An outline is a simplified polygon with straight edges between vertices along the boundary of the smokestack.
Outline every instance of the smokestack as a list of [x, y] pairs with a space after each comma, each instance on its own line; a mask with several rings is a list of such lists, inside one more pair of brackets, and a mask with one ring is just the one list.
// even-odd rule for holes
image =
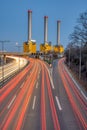
[[48, 16], [44, 16], [44, 44], [49, 40], [47, 39], [48, 37]]
[[60, 43], [60, 25], [61, 21], [59, 19], [57, 22], [57, 44], [59, 47]]
[[28, 41], [31, 41], [32, 29], [32, 11], [30, 10], [28, 10]]

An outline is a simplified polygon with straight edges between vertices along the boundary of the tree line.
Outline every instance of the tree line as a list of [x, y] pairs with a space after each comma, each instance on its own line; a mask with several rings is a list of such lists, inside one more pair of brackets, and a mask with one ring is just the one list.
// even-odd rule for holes
[[77, 20], [77, 24], [74, 28], [73, 32], [69, 35], [69, 42], [66, 49], [65, 53], [66, 57], [66, 62], [69, 66], [72, 69], [78, 74], [79, 78], [83, 78], [87, 80], [87, 9], [86, 11], [80, 14], [78, 19]]

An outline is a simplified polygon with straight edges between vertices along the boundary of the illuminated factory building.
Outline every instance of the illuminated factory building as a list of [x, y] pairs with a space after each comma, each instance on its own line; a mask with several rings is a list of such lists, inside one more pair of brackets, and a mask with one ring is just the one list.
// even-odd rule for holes
[[36, 53], [36, 41], [31, 39], [32, 31], [32, 11], [30, 10], [28, 10], [28, 41], [23, 43], [23, 52]]
[[42, 44], [40, 44], [40, 52], [42, 52], [47, 53], [52, 51], [52, 47], [51, 44], [48, 43], [48, 16], [44, 16], [44, 43]]
[[57, 24], [57, 43], [53, 48], [54, 52], [56, 53], [60, 53], [60, 54], [64, 52], [64, 48], [60, 43], [60, 21], [58, 19]]
[[[51, 53], [63, 54], [64, 50], [64, 48], [60, 43], [60, 23], [61, 23], [58, 19], [57, 24], [57, 44], [54, 46], [53, 47], [49, 41], [48, 43], [48, 16], [44, 16], [44, 43], [40, 44], [40, 52], [43, 53], [47, 54], [53, 52]], [[30, 10], [28, 10], [28, 40], [27, 41], [23, 43], [23, 52], [27, 52], [33, 54], [37, 53], [36, 46], [36, 40], [32, 40], [32, 11]]]

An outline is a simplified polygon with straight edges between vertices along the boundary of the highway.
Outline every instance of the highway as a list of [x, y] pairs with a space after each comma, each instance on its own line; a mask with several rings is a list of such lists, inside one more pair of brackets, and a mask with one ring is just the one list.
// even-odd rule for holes
[[49, 65], [42, 61], [37, 59], [33, 59], [29, 58], [29, 63], [27, 67], [19, 73], [12, 79], [1, 89], [0, 90], [0, 124], [1, 130], [86, 130], [87, 128], [87, 98], [86, 96], [81, 89], [77, 86], [67, 69], [64, 64], [64, 59], [59, 60], [55, 60], [53, 63], [53, 67], [49, 67]]
[[7, 80], [9, 78], [15, 73], [20, 70], [25, 66], [26, 66], [27, 62], [27, 60], [21, 57], [13, 56], [7, 56], [7, 58], [13, 59], [13, 61], [4, 65], [0, 66], [0, 82], [4, 80], [4, 83], [6, 79]]

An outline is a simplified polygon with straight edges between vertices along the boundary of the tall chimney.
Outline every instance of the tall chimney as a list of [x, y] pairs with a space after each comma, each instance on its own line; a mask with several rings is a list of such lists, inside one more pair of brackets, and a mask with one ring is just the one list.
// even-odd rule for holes
[[61, 21], [59, 19], [57, 22], [57, 44], [59, 47], [60, 43], [60, 25]]
[[44, 16], [44, 45], [48, 40], [48, 16]]
[[32, 29], [32, 11], [30, 10], [28, 10], [28, 41], [31, 41]]

